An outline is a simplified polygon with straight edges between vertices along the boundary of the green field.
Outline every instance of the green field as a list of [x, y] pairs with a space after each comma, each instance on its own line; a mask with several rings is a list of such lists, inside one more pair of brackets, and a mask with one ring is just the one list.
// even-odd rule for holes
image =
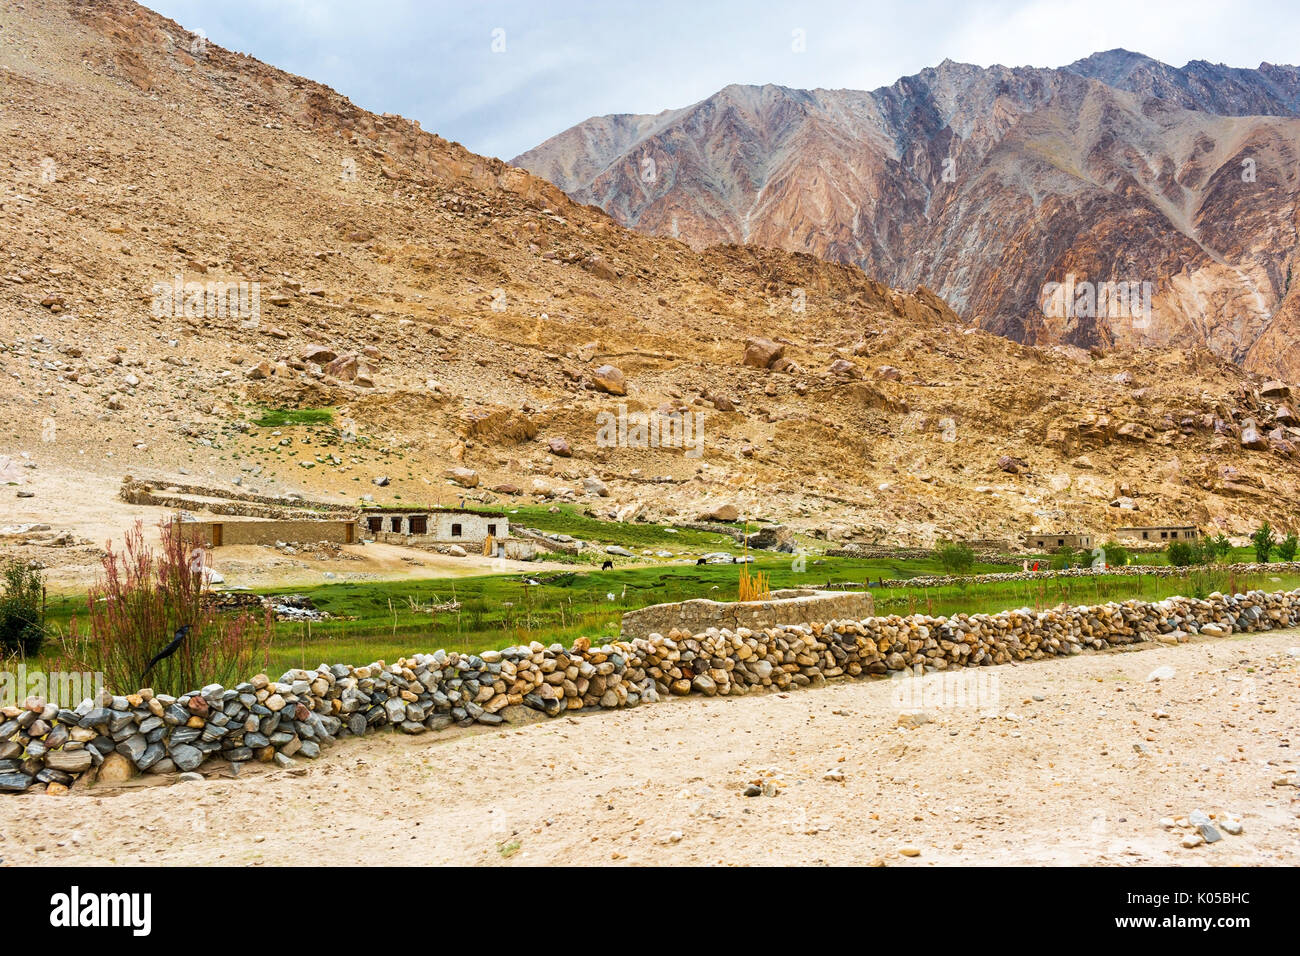
[[[271, 668], [276, 674], [290, 667], [313, 667], [322, 662], [366, 663], [440, 648], [475, 651], [533, 641], [570, 643], [581, 635], [597, 641], [617, 638], [622, 614], [652, 604], [704, 597], [728, 602], [738, 597], [739, 566], [733, 564], [695, 565], [693, 556], [713, 551], [741, 554], [741, 545], [722, 526], [713, 531], [638, 522], [608, 522], [565, 506], [528, 505], [504, 509], [516, 525], [571, 535], [595, 545], [574, 556], [546, 555], [548, 562], [570, 562], [571, 569], [421, 580], [336, 582], [261, 592], [305, 594], [333, 620], [311, 623], [281, 622], [276, 625]], [[1199, 570], [1178, 577], [1114, 576], [1057, 579], [1046, 572], [1034, 582], [974, 582], [943, 587], [871, 588], [879, 614], [989, 612], [1013, 608], [1095, 603], [1132, 598], [1152, 600], [1176, 594], [1203, 596], [1214, 590], [1300, 587], [1300, 576], [1264, 574], [1234, 578], [1223, 572]], [[868, 559], [780, 554], [758, 551], [750, 568], [768, 573], [771, 589], [845, 584], [865, 587], [867, 582], [945, 574], [937, 559]], [[85, 617], [85, 596], [63, 596], [50, 598], [47, 626], [54, 635], [66, 630], [74, 616]], [[636, 555], [637, 567], [627, 558], [617, 558], [615, 570], [599, 571], [606, 545], [619, 545]], [[1019, 570], [1020, 557], [1001, 564], [975, 564], [972, 574]], [[799, 538], [799, 550], [822, 550], [826, 542]], [[1164, 553], [1134, 556], [1145, 564], [1164, 564]], [[458, 601], [458, 610], [429, 611], [430, 606]], [[1254, 553], [1240, 548], [1231, 560], [1251, 560]], [[653, 554], [670, 550], [676, 557], [664, 560]], [[1045, 570], [1048, 558], [1037, 557]]]
[[[324, 623], [277, 623], [271, 671], [339, 662], [359, 664], [443, 648], [470, 652], [533, 641], [570, 643], [581, 635], [597, 641], [617, 638], [621, 614], [647, 605], [699, 597], [733, 601], [737, 595], [738, 565], [677, 565], [668, 567], [548, 572], [530, 576], [498, 575], [465, 578], [382, 582], [328, 583], [316, 587], [264, 592], [309, 594], [318, 608], [338, 618]], [[992, 582], [934, 588], [872, 588], [878, 614], [990, 612], [1019, 607], [1047, 608], [1061, 603], [1090, 604], [1133, 598], [1155, 600], [1175, 594], [1202, 596], [1216, 590], [1300, 588], [1300, 576], [1264, 574], [1234, 577], [1219, 571], [1196, 571], [1182, 577], [1122, 576], [1059, 579], [1046, 575], [1032, 582]], [[763, 557], [751, 566], [769, 573], [772, 588], [812, 586], [928, 574], [937, 570], [924, 561], [876, 561], [810, 557], [803, 573], [792, 570], [790, 559]], [[50, 624], [55, 631], [84, 608], [84, 599], [62, 598], [51, 603]], [[461, 609], [429, 614], [421, 608], [455, 600]]]

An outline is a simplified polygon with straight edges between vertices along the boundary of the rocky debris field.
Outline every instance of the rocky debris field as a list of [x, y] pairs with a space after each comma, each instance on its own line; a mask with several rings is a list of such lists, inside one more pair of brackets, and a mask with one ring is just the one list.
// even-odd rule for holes
[[[1300, 632], [1289, 631], [1167, 645], [1151, 644], [976, 672], [998, 675], [996, 714], [969, 707], [927, 707], [922, 720], [901, 721], [896, 682], [839, 681], [799, 693], [679, 700], [659, 706], [414, 737], [391, 734], [340, 742], [330, 759], [282, 770], [254, 765], [235, 776], [225, 769], [170, 786], [97, 786], [80, 797], [0, 799], [0, 862], [6, 865], [82, 863], [115, 865], [389, 863], [403, 865], [693, 864], [1084, 865], [1290, 865], [1300, 852], [1300, 811], [1294, 721], [1300, 698]], [[1222, 838], [1204, 843], [1207, 824]]]

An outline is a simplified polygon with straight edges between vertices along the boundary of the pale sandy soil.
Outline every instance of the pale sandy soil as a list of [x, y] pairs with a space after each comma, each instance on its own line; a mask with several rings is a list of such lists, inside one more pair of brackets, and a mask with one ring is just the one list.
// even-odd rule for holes
[[[1055, 864], [1283, 865], [1300, 858], [1300, 788], [1272, 786], [1298, 763], [1294, 747], [1300, 690], [1299, 631], [1169, 647], [1158, 646], [996, 668], [1000, 716], [987, 719], [968, 711], [933, 711], [936, 719], [914, 730], [900, 730], [891, 682], [842, 682], [783, 695], [682, 701], [497, 730], [343, 741], [317, 762], [286, 771], [255, 767], [236, 778], [49, 796], [0, 797], [0, 855], [6, 864], [441, 864], [850, 864], [882, 859], [890, 865]], [[1158, 821], [1198, 810], [1240, 818], [1245, 833], [1190, 850]], [[783, 780], [780, 794], [748, 798], [741, 791], [768, 767]], [[1162, 664], [1176, 671], [1166, 682], [1145, 680]], [[899, 855], [905, 845], [921, 850], [914, 859]], [[824, 779], [829, 769], [844, 773], [843, 782]]]

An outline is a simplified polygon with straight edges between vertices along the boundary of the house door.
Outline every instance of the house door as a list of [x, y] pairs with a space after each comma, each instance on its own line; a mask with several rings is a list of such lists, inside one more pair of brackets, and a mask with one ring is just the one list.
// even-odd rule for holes
[[217, 523], [212, 526], [212, 547], [218, 547], [222, 546], [223, 536], [223, 524]]

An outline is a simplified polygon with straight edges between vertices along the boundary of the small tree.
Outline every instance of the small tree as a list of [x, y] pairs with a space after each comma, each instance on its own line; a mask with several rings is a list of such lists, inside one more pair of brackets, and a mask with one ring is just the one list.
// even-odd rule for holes
[[1294, 560], [1297, 551], [1300, 546], [1300, 541], [1295, 532], [1290, 532], [1276, 546], [1279, 558], [1283, 561], [1289, 562]]
[[1274, 531], [1269, 523], [1265, 522], [1250, 536], [1256, 555], [1256, 560], [1260, 563], [1267, 563], [1273, 550], [1276, 546], [1276, 539]]
[[1221, 533], [1215, 536], [1205, 538], [1204, 549], [1207, 559], [1214, 561], [1224, 561], [1230, 556], [1232, 549], [1231, 543], [1225, 534]]
[[1167, 546], [1166, 555], [1170, 565], [1177, 567], [1187, 567], [1197, 563], [1197, 557], [1196, 550], [1190, 542], [1173, 541]]
[[1129, 563], [1130, 557], [1129, 551], [1113, 539], [1106, 542], [1101, 546], [1094, 562], [1094, 567], [1101, 565], [1113, 567], [1125, 566]]
[[936, 550], [936, 556], [944, 570], [950, 574], [964, 574], [969, 572], [973, 566], [975, 558], [974, 550], [966, 543], [951, 541], [945, 541], [940, 543]]
[[5, 654], [17, 653], [26, 657], [40, 654], [45, 635], [45, 590], [42, 570], [16, 559], [9, 559], [0, 572], [0, 650]]

